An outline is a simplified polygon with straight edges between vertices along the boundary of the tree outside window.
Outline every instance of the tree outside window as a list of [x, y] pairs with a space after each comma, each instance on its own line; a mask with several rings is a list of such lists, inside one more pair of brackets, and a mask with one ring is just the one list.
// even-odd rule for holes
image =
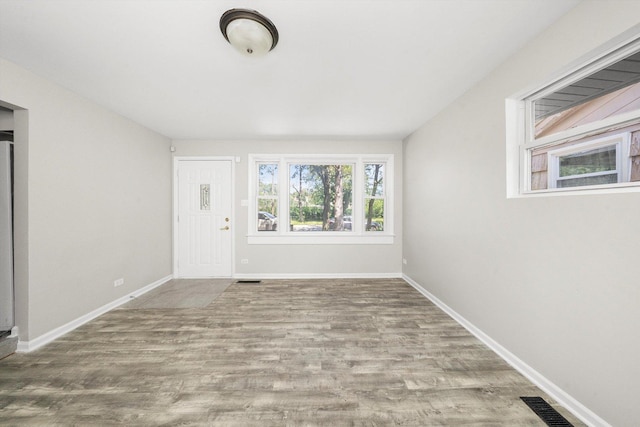
[[289, 208], [290, 230], [295, 232], [314, 231], [352, 231], [353, 173], [353, 164], [289, 164]]
[[294, 154], [283, 155], [271, 154], [249, 154], [250, 199], [248, 204], [250, 214], [247, 240], [249, 244], [390, 244], [394, 242], [393, 227], [393, 154], [344, 154], [340, 155]]
[[365, 231], [384, 231], [384, 212], [385, 202], [384, 179], [384, 164], [378, 163], [364, 164], [365, 182], [365, 199], [364, 201], [365, 225]]
[[278, 163], [262, 163], [258, 165], [258, 187], [257, 192], [258, 206], [257, 227], [258, 231], [277, 231], [278, 203]]

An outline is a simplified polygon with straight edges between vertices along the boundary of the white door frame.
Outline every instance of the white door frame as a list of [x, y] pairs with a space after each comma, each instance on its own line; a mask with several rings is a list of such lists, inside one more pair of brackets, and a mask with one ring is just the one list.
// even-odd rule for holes
[[178, 278], [178, 253], [179, 249], [177, 244], [178, 240], [178, 218], [179, 206], [178, 169], [181, 161], [230, 161], [231, 165], [231, 222], [232, 226], [231, 241], [231, 277], [235, 276], [235, 182], [235, 169], [236, 157], [230, 156], [174, 156], [173, 161], [173, 177], [172, 181], [173, 185], [173, 218], [172, 222], [173, 228], [173, 238], [172, 242], [173, 250], [173, 277]]
[[10, 155], [13, 142], [1, 140], [0, 143], [0, 157], [2, 161], [0, 165], [2, 169], [0, 172], [0, 197], [4, 207], [0, 213], [0, 234], [2, 238], [0, 243], [0, 331], [11, 331], [15, 325], [14, 254], [14, 243], [13, 238], [14, 230], [13, 226], [12, 189], [12, 164]]

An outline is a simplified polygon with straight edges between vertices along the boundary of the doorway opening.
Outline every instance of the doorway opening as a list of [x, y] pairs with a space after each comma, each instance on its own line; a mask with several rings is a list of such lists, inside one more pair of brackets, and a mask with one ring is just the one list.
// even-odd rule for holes
[[13, 145], [14, 141], [13, 122], [13, 111], [0, 106], [0, 339], [7, 337], [11, 334], [15, 325], [14, 270], [14, 229], [13, 225], [14, 213], [13, 207], [14, 193], [14, 156]]

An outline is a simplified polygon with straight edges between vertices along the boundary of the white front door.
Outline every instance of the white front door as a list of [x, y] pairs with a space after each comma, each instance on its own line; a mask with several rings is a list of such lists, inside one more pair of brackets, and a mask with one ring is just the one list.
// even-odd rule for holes
[[231, 189], [232, 167], [231, 161], [223, 160], [178, 160], [177, 173], [178, 182], [176, 186], [178, 190], [177, 205], [177, 272], [176, 276], [193, 278], [208, 277], [230, 277], [232, 273], [232, 193]]

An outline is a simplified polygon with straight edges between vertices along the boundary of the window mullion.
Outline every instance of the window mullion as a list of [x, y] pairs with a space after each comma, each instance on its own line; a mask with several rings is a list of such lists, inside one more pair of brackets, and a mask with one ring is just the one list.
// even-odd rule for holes
[[279, 179], [282, 184], [280, 186], [280, 190], [278, 195], [279, 201], [280, 217], [283, 218], [282, 224], [279, 225], [279, 233], [287, 236], [290, 232], [291, 219], [290, 218], [289, 194], [291, 185], [290, 181], [289, 164], [285, 158], [281, 158], [279, 162]]

